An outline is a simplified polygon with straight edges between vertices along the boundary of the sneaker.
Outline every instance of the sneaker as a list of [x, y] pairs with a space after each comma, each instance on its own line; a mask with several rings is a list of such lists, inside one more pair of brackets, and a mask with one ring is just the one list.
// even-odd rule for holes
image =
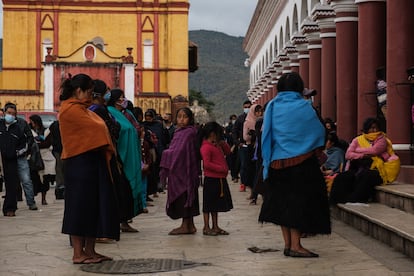
[[31, 205], [29, 206], [29, 210], [38, 210], [38, 206], [37, 208], [36, 204]]
[[247, 191], [246, 190], [246, 186], [244, 184], [240, 184], [240, 190], [238, 191], [243, 192]]

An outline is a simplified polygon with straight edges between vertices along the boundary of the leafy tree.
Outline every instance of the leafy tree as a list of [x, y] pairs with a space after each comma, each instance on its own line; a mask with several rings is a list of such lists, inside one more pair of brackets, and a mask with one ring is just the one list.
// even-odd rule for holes
[[210, 115], [211, 114], [215, 105], [215, 103], [206, 99], [202, 93], [201, 91], [198, 91], [191, 89], [189, 91], [189, 97], [190, 105], [193, 105], [194, 100], [196, 100], [198, 101], [198, 105], [204, 107], [207, 111]]

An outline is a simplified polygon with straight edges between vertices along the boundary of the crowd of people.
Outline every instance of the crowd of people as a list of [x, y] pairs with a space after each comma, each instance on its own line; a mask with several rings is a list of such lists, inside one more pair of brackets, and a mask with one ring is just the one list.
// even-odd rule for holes
[[307, 249], [301, 243], [302, 238], [310, 235], [331, 233], [329, 204], [352, 202], [367, 202], [373, 199], [375, 186], [393, 182], [397, 177], [400, 165], [398, 156], [393, 152], [391, 142], [379, 128], [379, 121], [374, 118], [367, 118], [361, 134], [348, 143], [337, 136], [335, 121], [326, 117], [323, 121], [312, 104], [312, 98], [318, 91], [306, 88], [298, 73], [285, 73], [277, 83], [278, 95], [264, 106], [244, 101], [242, 115], [230, 115], [228, 125], [222, 126], [213, 120], [201, 126], [195, 122], [195, 114], [187, 107], [182, 107], [174, 114], [168, 113], [161, 117], [153, 108], [144, 111], [125, 98], [124, 91], [118, 88], [111, 89], [101, 80], [82, 74], [67, 77], [61, 85], [59, 118], [46, 130], [39, 116], [31, 115], [29, 124], [17, 117], [17, 106], [11, 103], [5, 105], [0, 121], [0, 135], [1, 171], [5, 181], [4, 216], [16, 216], [18, 187], [22, 185], [29, 210], [38, 210], [33, 196], [40, 192], [42, 205], [47, 205], [46, 195], [51, 183], [56, 182], [55, 199], [65, 199], [62, 233], [68, 234], [73, 248], [73, 264], [97, 263], [113, 259], [95, 251], [95, 242], [120, 240], [120, 232], [139, 232], [129, 224], [139, 214], [148, 212], [148, 207], [160, 192], [167, 192], [166, 213], [173, 220], [181, 219], [181, 225], [170, 231], [169, 235], [195, 234], [197, 230], [193, 217], [200, 215], [199, 188], [202, 187], [203, 236], [230, 235], [219, 226], [218, 213], [233, 210], [233, 203], [227, 178], [230, 173], [232, 183], [238, 183], [240, 192], [250, 191], [248, 198], [250, 205], [256, 205], [260, 194], [263, 200], [258, 221], [280, 225], [284, 243], [283, 255], [291, 257], [314, 258], [319, 255]]

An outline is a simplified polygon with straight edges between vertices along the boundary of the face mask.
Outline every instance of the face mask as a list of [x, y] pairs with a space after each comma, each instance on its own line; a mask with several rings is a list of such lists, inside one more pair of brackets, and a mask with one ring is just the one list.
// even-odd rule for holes
[[236, 120], [232, 120], [231, 123], [234, 124], [235, 124]]
[[243, 110], [246, 115], [249, 111], [251, 109], [249, 108], [244, 108]]
[[9, 124], [13, 123], [15, 120], [15, 116], [9, 114], [5, 114], [4, 118], [6, 123]]
[[122, 108], [126, 109], [128, 105], [128, 101], [125, 97], [123, 101], [121, 104]]
[[103, 99], [106, 101], [104, 102], [109, 102], [111, 95], [111, 93], [110, 92], [106, 93], [103, 97]]

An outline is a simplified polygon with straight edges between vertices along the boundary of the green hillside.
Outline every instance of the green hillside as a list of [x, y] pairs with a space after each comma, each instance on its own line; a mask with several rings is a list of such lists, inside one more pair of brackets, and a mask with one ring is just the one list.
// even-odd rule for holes
[[201, 31], [190, 31], [189, 36], [190, 40], [198, 45], [198, 63], [199, 69], [195, 72], [189, 74], [189, 88], [201, 92], [206, 99], [215, 103], [213, 110], [213, 114], [219, 123], [223, 123], [228, 121], [228, 117], [232, 114], [240, 114], [242, 111], [242, 104], [247, 98], [246, 93], [248, 89], [249, 79], [249, 68], [244, 67], [244, 62], [247, 57], [242, 48], [243, 37], [238, 37], [230, 36], [220, 32], [200, 30]]

